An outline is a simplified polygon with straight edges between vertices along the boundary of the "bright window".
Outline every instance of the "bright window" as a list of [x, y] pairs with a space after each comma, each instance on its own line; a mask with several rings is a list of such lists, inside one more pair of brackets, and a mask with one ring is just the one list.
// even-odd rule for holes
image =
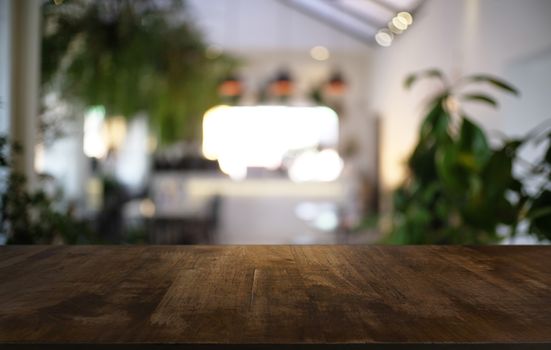
[[[256, 167], [275, 169], [281, 166], [285, 160], [289, 160], [288, 168], [291, 179], [299, 181], [330, 181], [337, 177], [343, 165], [335, 150], [338, 142], [338, 117], [334, 111], [326, 107], [255, 106], [241, 106], [237, 107], [219, 106], [210, 110], [205, 114], [203, 122], [203, 154], [211, 160], [218, 160], [221, 170], [235, 179], [241, 179], [246, 176], [247, 168]], [[320, 153], [317, 170], [322, 170], [321, 174], [307, 174], [317, 169], [305, 169], [304, 158], [298, 169], [293, 170], [293, 162], [301, 160], [301, 155], [308, 154], [308, 161], [313, 165], [317, 153]]]

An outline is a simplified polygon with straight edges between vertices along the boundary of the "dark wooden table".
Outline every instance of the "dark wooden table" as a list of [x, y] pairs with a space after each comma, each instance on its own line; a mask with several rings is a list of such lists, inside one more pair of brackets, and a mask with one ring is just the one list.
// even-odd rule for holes
[[465, 247], [299, 246], [208, 246], [186, 247], [164, 246], [37, 246], [31, 247], [0, 247], [0, 349], [97, 349], [101, 348], [130, 349], [314, 349], [369, 349], [442, 348], [551, 349], [551, 247]]

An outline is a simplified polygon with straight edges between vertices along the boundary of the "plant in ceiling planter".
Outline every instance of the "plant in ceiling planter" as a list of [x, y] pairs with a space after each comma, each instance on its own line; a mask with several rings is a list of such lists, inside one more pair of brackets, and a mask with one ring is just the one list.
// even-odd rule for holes
[[[462, 103], [477, 102], [496, 107], [497, 101], [486, 93], [470, 92], [471, 88], [482, 83], [511, 94], [517, 94], [516, 90], [508, 84], [491, 76], [481, 75], [468, 76], [451, 86], [440, 71], [430, 70], [409, 76], [405, 82], [406, 88], [410, 88], [419, 78], [435, 78], [443, 82], [444, 88], [429, 101], [427, 113], [420, 127], [417, 144], [407, 162], [409, 177], [394, 193], [393, 228], [387, 242], [402, 244], [484, 244], [499, 242], [504, 236], [498, 233], [499, 228], [507, 228], [509, 235], [514, 236], [519, 232], [520, 226], [529, 226], [528, 232], [536, 235], [537, 239], [551, 239], [551, 145], [538, 163], [525, 169], [523, 177], [515, 176], [513, 172], [513, 164], [521, 161], [519, 151], [528, 144], [547, 138], [551, 144], [551, 132], [538, 130], [538, 134], [532, 133], [521, 139], [505, 139], [499, 148], [491, 148], [485, 133], [460, 107]], [[536, 189], [528, 190], [525, 184], [528, 178], [535, 176], [541, 179]]]
[[65, 99], [76, 102], [86, 107], [103, 105], [108, 116], [122, 115], [128, 119], [141, 112], [146, 113], [161, 143], [166, 144], [181, 140], [193, 140], [197, 138], [203, 112], [219, 102], [217, 88], [219, 80], [235, 68], [235, 60], [225, 55], [207, 58], [206, 45], [189, 18], [188, 8], [183, 1], [127, 0], [68, 0], [59, 5], [48, 3], [43, 6], [44, 21], [42, 51], [43, 91], [56, 91]]

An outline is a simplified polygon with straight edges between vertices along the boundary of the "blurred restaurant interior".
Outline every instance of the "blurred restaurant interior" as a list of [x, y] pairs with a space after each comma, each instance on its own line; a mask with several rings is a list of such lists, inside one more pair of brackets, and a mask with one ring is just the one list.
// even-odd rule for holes
[[0, 156], [1, 198], [0, 244], [425, 244], [547, 244], [551, 238], [551, 19], [551, 0], [0, 0]]

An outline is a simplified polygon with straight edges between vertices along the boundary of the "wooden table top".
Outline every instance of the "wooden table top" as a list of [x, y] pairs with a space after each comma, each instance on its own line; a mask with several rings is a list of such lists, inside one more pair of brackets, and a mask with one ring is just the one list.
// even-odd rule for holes
[[461, 346], [512, 348], [551, 349], [551, 247], [533, 246], [442, 247], [432, 246], [170, 246], [0, 246], [0, 348], [70, 348], [132, 348], [163, 348], [202, 349], [341, 348], [368, 349], [403, 348], [409, 346], [455, 349]]

